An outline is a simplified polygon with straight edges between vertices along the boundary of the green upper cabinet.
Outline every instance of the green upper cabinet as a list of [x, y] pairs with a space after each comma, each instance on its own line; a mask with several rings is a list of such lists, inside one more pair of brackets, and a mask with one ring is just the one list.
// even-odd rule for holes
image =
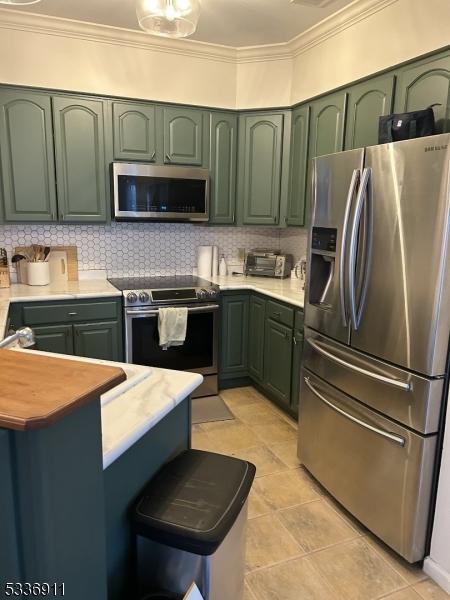
[[340, 151], [342, 151], [344, 146], [344, 131], [347, 93], [342, 91], [333, 93], [313, 102], [311, 106], [309, 153], [310, 158], [316, 157]]
[[237, 116], [230, 113], [212, 113], [210, 119], [210, 219], [210, 223], [221, 224], [233, 224], [235, 220], [236, 190], [237, 135]]
[[53, 97], [53, 109], [57, 180], [58, 184], [59, 219], [65, 222], [104, 222], [108, 219], [106, 187], [106, 171], [107, 173], [104, 134], [104, 102], [100, 100], [81, 99], [76, 97]]
[[114, 159], [135, 161], [152, 162], [156, 160], [156, 139], [155, 116], [155, 106], [150, 104], [138, 104], [119, 102], [112, 102], [113, 136]]
[[163, 141], [164, 155], [163, 162], [169, 164], [204, 166], [208, 163], [206, 161], [207, 149], [205, 145], [204, 133], [207, 128], [204, 124], [204, 111], [182, 107], [162, 107], [163, 118]]
[[310, 106], [301, 106], [293, 111], [292, 115], [291, 134], [291, 150], [290, 173], [289, 200], [286, 221], [287, 225], [295, 225], [300, 226], [304, 225], [305, 209], [306, 181], [307, 176]]
[[2, 177], [1, 179], [5, 221], [51, 221], [56, 219], [56, 194], [53, 147], [51, 100], [48, 95], [19, 90], [2, 89], [0, 93], [0, 148]]
[[450, 52], [446, 54], [429, 58], [406, 66], [398, 71], [398, 80], [395, 101], [395, 113], [423, 110], [433, 104], [441, 105], [433, 107], [436, 124], [436, 133], [450, 132]]
[[351, 87], [348, 92], [348, 99], [347, 118], [345, 140], [345, 149], [353, 149], [378, 144], [378, 129], [379, 117], [385, 115], [390, 114], [392, 110], [395, 76], [391, 74], [382, 76], [376, 77]]
[[239, 132], [239, 185], [238, 196], [239, 224], [248, 225], [278, 225], [280, 216], [281, 185], [283, 150], [283, 140], [284, 114], [280, 113], [270, 114], [247, 114], [240, 117]]

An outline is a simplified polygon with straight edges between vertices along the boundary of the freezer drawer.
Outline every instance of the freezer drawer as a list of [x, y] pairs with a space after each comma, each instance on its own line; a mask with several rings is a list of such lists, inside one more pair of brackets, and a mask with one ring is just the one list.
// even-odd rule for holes
[[306, 369], [302, 369], [299, 421], [299, 457], [303, 464], [322, 485], [348, 510], [370, 530], [409, 562], [416, 562], [424, 557], [436, 445], [436, 436], [423, 437], [379, 415], [343, 394], [314, 375]]
[[305, 329], [305, 339], [303, 361], [304, 366], [340, 390], [389, 417], [423, 434], [430, 434], [438, 431], [443, 393], [444, 379], [429, 379], [393, 366], [334, 341], [309, 329]]

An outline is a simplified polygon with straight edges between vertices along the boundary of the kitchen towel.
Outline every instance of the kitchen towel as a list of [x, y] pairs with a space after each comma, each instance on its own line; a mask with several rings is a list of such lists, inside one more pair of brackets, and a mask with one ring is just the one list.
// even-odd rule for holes
[[213, 246], [198, 246], [197, 250], [198, 254], [197, 261], [197, 273], [199, 277], [203, 277], [207, 278], [211, 277], [212, 271], [213, 250]]
[[186, 337], [188, 311], [188, 307], [169, 307], [167, 308], [160, 308], [158, 312], [158, 320], [159, 344], [163, 350], [167, 350], [170, 346], [179, 346], [183, 345]]

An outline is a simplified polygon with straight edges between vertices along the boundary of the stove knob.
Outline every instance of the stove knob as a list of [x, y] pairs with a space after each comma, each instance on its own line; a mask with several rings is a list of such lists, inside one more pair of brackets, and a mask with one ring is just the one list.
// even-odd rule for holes
[[146, 292], [140, 292], [139, 297], [140, 302], [145, 303], [147, 303], [149, 300], [149, 294]]
[[211, 299], [216, 299], [217, 297], [217, 290], [215, 289], [210, 289], [208, 293], [208, 297]]
[[132, 292], [129, 292], [131, 293], [128, 293], [126, 298], [129, 303], [133, 303], [137, 302], [138, 298], [136, 293]]
[[205, 300], [207, 297], [207, 290], [203, 289], [201, 289], [197, 291], [197, 298], [200, 300]]

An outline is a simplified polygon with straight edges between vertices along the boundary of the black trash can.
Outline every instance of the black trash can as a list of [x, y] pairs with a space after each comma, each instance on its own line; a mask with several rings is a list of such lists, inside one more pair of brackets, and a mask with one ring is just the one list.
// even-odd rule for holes
[[245, 539], [247, 516], [247, 500], [256, 471], [254, 464], [231, 457], [198, 450], [188, 450], [164, 466], [151, 481], [136, 505], [133, 518], [137, 541], [138, 581], [142, 595], [147, 590], [162, 589], [183, 597], [194, 580], [206, 600], [239, 600], [243, 597], [245, 557]]

